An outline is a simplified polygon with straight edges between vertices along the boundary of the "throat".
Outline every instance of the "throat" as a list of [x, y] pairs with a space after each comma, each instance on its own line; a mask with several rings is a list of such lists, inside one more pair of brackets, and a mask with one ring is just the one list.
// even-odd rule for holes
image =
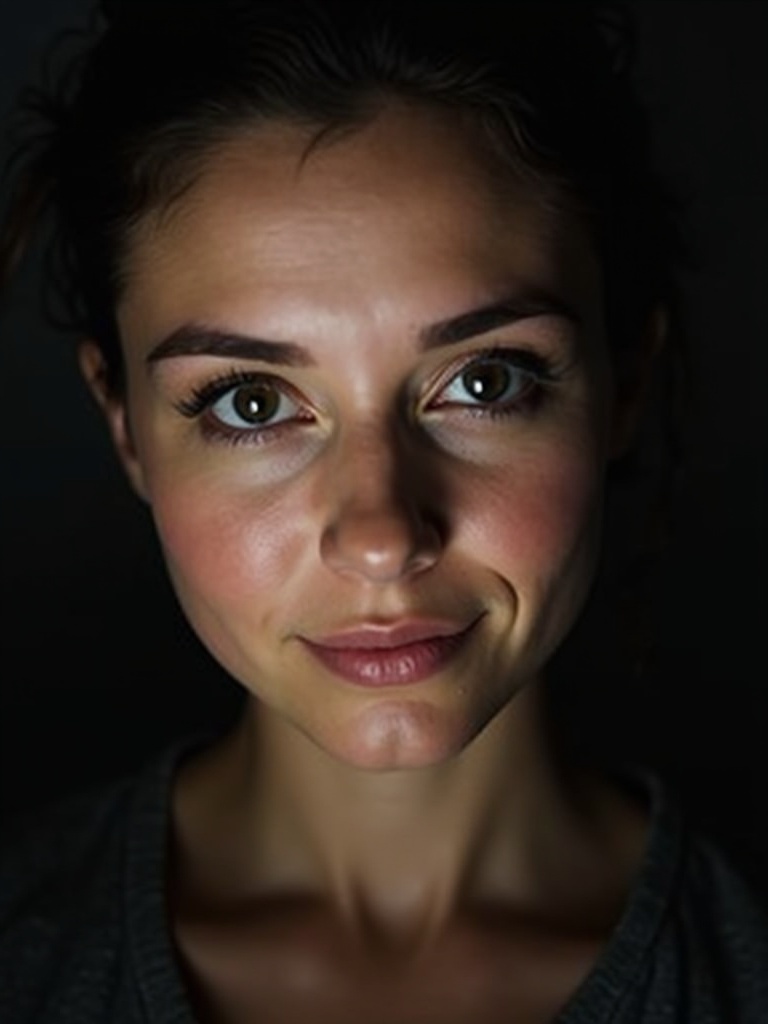
[[595, 780], [586, 780], [578, 799], [564, 790], [545, 758], [530, 754], [524, 776], [501, 747], [510, 748], [503, 715], [497, 717], [483, 743], [440, 770], [357, 774], [325, 761], [321, 751], [267, 742], [254, 747], [253, 736], [242, 730], [183, 766], [174, 791], [176, 898], [194, 916], [272, 904], [319, 908], [359, 946], [384, 955], [418, 960], [459, 922], [484, 916], [490, 907], [507, 922], [529, 921], [556, 934], [561, 928], [600, 934], [615, 921], [642, 853], [646, 823], [644, 814]]

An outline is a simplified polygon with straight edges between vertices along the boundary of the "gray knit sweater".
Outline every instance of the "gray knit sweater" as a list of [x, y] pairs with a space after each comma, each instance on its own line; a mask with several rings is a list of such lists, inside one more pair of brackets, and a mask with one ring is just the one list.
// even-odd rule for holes
[[[0, 1023], [9, 1024], [193, 1024], [194, 1020], [181, 980], [166, 919], [164, 888], [171, 780], [175, 766], [189, 744], [176, 744], [138, 777], [102, 788], [97, 794], [69, 800], [39, 818], [21, 835], [3, 837], [7, 849], [0, 859]], [[554, 1024], [768, 1024], [768, 927], [745, 886], [711, 845], [688, 832], [663, 786], [651, 780], [652, 825], [645, 858], [622, 917], [594, 969]]]

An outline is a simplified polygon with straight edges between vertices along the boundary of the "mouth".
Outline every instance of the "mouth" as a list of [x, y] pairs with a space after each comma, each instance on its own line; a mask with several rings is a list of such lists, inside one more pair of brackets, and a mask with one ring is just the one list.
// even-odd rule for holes
[[433, 620], [416, 620], [385, 624], [367, 624], [317, 639], [301, 638], [306, 650], [327, 669], [349, 682], [366, 687], [376, 687], [409, 685], [427, 679], [443, 669], [460, 653], [482, 616], [478, 616], [470, 624]]

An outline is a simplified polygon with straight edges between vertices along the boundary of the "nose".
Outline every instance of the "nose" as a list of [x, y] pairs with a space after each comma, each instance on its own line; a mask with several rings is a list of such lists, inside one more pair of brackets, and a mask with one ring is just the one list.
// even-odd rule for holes
[[443, 550], [445, 531], [436, 515], [438, 487], [424, 457], [419, 458], [414, 446], [404, 438], [398, 446], [391, 438], [374, 436], [369, 433], [340, 446], [331, 480], [330, 512], [321, 537], [321, 558], [328, 567], [339, 574], [381, 584], [399, 581], [426, 571], [436, 564]]

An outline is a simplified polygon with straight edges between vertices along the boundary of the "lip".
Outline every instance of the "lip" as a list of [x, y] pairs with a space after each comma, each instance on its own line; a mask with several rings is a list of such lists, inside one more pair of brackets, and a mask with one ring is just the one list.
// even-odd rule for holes
[[458, 654], [479, 621], [479, 617], [468, 624], [435, 620], [416, 620], [393, 623], [364, 624], [353, 629], [341, 631], [318, 639], [301, 638], [305, 647], [323, 666], [342, 678], [359, 686], [376, 687], [409, 685], [427, 679], [446, 667]]

